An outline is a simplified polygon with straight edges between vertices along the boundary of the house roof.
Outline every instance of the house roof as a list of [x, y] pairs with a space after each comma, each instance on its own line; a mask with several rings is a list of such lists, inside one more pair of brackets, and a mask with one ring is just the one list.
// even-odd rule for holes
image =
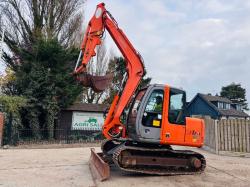
[[213, 102], [213, 101], [217, 101], [221, 102], [230, 103], [231, 105], [232, 101], [231, 101], [227, 98], [218, 96], [214, 96], [205, 94], [201, 94], [200, 92], [200, 95], [208, 101]]
[[[213, 104], [212, 104], [210, 100], [207, 99], [210, 98], [205, 96], [207, 95], [199, 93], [198, 93], [194, 99], [199, 96], [201, 98], [212, 108], [217, 112], [219, 113], [218, 108]], [[192, 103], [193, 99], [192, 101], [189, 103]]]
[[239, 110], [233, 109], [225, 110], [219, 109], [219, 111], [222, 115], [223, 116], [241, 117], [249, 117], [249, 115], [242, 111], [237, 111]]
[[62, 110], [66, 111], [64, 110], [69, 111], [78, 111], [93, 112], [103, 112], [107, 109], [108, 105], [100, 104], [96, 104], [80, 103], [76, 103], [74, 104], [69, 107], [65, 109]]
[[214, 101], [218, 101], [232, 104], [232, 102], [228, 99], [223, 97], [217, 96], [208, 95], [204, 94], [198, 93], [192, 100], [189, 104], [189, 105], [194, 101], [196, 97], [200, 97], [201, 98], [212, 108], [222, 116], [243, 117], [249, 117], [249, 115], [242, 111], [239, 111], [235, 109], [220, 109], [217, 107], [212, 103]]

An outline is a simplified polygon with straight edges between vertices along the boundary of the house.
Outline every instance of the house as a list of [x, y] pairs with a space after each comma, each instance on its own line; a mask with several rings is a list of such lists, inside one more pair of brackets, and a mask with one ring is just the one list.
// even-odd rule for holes
[[245, 113], [242, 109], [242, 105], [233, 103], [228, 99], [217, 95], [214, 96], [210, 94], [204, 94], [198, 93], [191, 101], [187, 106], [187, 112], [189, 116], [196, 115], [210, 116], [211, 118], [216, 119], [234, 119], [239, 118], [244, 119], [249, 118], [249, 115]]

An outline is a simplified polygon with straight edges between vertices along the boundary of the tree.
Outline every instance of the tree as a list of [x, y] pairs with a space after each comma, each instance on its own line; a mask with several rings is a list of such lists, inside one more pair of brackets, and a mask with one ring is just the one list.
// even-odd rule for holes
[[27, 105], [21, 111], [23, 124], [25, 128], [31, 128], [36, 137], [40, 137], [39, 129], [48, 129], [48, 138], [51, 138], [53, 134], [54, 122], [56, 115], [60, 108], [66, 107], [74, 101], [81, 91], [81, 86], [78, 85], [71, 74], [73, 67], [72, 61], [77, 60], [78, 50], [72, 48], [79, 40], [78, 36], [80, 32], [82, 23], [82, 13], [79, 8], [84, 1], [80, 0], [62, 0], [58, 1], [54, 0], [2, 0], [0, 3], [1, 20], [0, 21], [0, 30], [2, 30], [4, 24], [7, 28], [5, 38], [5, 42], [10, 50], [10, 54], [4, 53], [3, 57], [6, 64], [13, 73], [13, 78], [5, 84], [3, 89], [4, 93], [15, 96], [16, 95], [25, 97], [27, 100]]
[[246, 89], [242, 88], [241, 84], [232, 83], [224, 87], [222, 87], [220, 94], [223, 97], [225, 97], [229, 99], [234, 103], [241, 104], [245, 110], [249, 110], [248, 105], [246, 98]]
[[0, 78], [0, 84], [1, 92], [5, 93], [7, 95], [14, 95], [15, 91], [15, 86], [13, 84], [15, 80], [15, 75], [13, 71], [9, 68], [6, 68], [5, 71], [5, 75], [1, 75]]
[[[126, 73], [126, 62], [124, 58], [122, 57], [113, 57], [115, 58], [111, 59], [109, 64], [108, 71], [110, 74], [111, 72], [115, 75], [114, 76], [112, 83], [110, 87], [107, 91], [108, 92], [107, 95], [106, 100], [105, 98], [104, 103], [108, 103], [108, 104], [112, 103], [114, 97], [116, 93], [118, 93], [119, 90], [122, 82], [123, 77]], [[138, 87], [138, 89], [140, 89], [147, 86], [151, 82], [151, 78], [146, 76], [147, 73], [145, 69], [145, 74]]]
[[22, 60], [22, 64], [13, 72], [7, 73], [5, 77], [1, 79], [3, 93], [22, 96], [27, 99], [27, 104], [21, 111], [23, 124], [25, 128], [31, 128], [36, 138], [40, 138], [39, 129], [48, 129], [48, 137], [50, 138], [53, 136], [54, 122], [56, 116], [60, 108], [64, 108], [73, 103], [82, 90], [82, 86], [78, 84], [71, 74], [73, 69], [75, 59], [77, 58], [78, 50], [70, 48], [68, 49], [63, 48], [57, 40], [45, 41], [42, 40], [33, 45], [32, 51], [28, 51], [24, 49], [20, 49], [20, 57]]
[[82, 86], [78, 85], [73, 76], [71, 75], [74, 64], [74, 60], [77, 58], [78, 50], [74, 49], [64, 49], [56, 40], [49, 41], [40, 41], [34, 45], [34, 50], [31, 54], [29, 51], [23, 51], [21, 56], [23, 60], [21, 65], [16, 72], [15, 86], [16, 85], [17, 94], [25, 96], [28, 100], [27, 105], [22, 112], [25, 122], [30, 125], [26, 128], [31, 128], [36, 136], [39, 136], [39, 129], [48, 129], [48, 137], [50, 138], [53, 136], [54, 122], [56, 116], [60, 108], [65, 108], [74, 102], [76, 98], [81, 92]]
[[0, 3], [0, 12], [2, 13], [0, 25], [1, 31], [4, 24], [7, 27], [6, 32], [6, 42], [10, 48], [12, 52], [18, 53], [18, 47], [24, 46], [29, 48], [32, 44], [40, 39], [50, 40], [56, 37], [60, 43], [66, 46], [71, 46], [79, 38], [76, 38], [80, 32], [82, 27], [82, 17], [83, 12], [79, 11], [81, 6], [85, 2], [82, 0], [59, 0], [61, 1], [53, 0], [2, 0]]
[[21, 119], [20, 114], [20, 109], [25, 106], [27, 101], [26, 100], [25, 98], [17, 96], [13, 96], [1, 95], [0, 97], [1, 113], [2, 111], [5, 115], [5, 117], [4, 124], [5, 122], [4, 129], [4, 143], [15, 143], [12, 141], [16, 136], [17, 130], [22, 127]]

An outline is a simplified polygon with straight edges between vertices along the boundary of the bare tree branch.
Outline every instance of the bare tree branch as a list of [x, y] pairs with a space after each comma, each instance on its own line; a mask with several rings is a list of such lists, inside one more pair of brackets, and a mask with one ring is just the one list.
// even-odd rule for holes
[[[83, 17], [83, 9], [82, 5], [85, 1], [83, 0], [21, 0], [1, 0], [0, 5], [0, 11], [2, 15], [0, 19], [6, 23], [8, 35], [10, 37], [9, 40], [15, 41], [15, 45], [23, 45], [30, 46], [35, 41], [41, 38], [51, 40], [49, 39], [55, 38], [67, 47], [72, 44], [72, 41], [75, 41], [75, 32], [79, 32], [82, 27]], [[1, 29], [2, 25], [0, 25], [0, 31]]]

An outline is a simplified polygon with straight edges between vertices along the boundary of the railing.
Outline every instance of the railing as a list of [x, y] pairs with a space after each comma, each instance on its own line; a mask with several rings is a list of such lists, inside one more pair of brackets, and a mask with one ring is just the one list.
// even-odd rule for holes
[[49, 134], [48, 130], [44, 129], [37, 130], [35, 134], [31, 129], [21, 129], [14, 133], [14, 136], [12, 137], [12, 141], [10, 144], [18, 145], [25, 144], [55, 144], [59, 143], [62, 144], [81, 143], [85, 143], [100, 142], [104, 139], [100, 131], [90, 131], [76, 130], [56, 129], [51, 133], [53, 134]]

